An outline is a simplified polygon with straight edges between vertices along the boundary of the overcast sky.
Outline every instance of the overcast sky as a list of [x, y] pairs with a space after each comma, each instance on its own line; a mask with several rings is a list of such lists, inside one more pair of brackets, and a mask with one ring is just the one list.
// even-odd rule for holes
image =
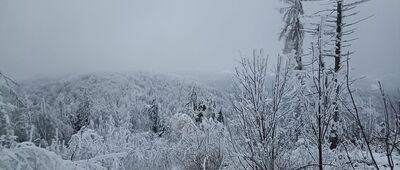
[[[39, 75], [58, 75], [74, 73], [139, 70], [163, 72], [229, 72], [234, 67], [239, 56], [239, 52], [248, 53], [254, 48], [262, 48], [272, 57], [281, 52], [282, 43], [278, 41], [278, 35], [282, 25], [281, 18], [278, 9], [284, 5], [278, 0], [97, 0], [0, 0], [0, 71], [17, 78], [27, 78]], [[353, 65], [360, 73], [385, 76], [391, 75], [395, 78], [400, 78], [400, 0], [373, 0], [360, 6], [361, 13], [360, 17], [374, 14], [374, 17], [358, 25], [356, 36], [361, 38], [354, 42], [354, 49], [358, 52], [353, 57]]]

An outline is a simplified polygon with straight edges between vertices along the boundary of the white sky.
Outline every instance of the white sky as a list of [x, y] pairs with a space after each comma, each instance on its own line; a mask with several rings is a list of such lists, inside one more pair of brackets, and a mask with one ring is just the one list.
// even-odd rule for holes
[[[6, 74], [18, 78], [27, 78], [39, 75], [59, 75], [73, 73], [108, 71], [146, 70], [160, 72], [225, 72], [233, 69], [239, 56], [239, 51], [250, 53], [253, 48], [261, 48], [272, 57], [276, 56], [282, 50], [282, 43], [277, 40], [282, 24], [278, 8], [285, 5], [278, 0], [120, 0], [0, 0], [0, 70]], [[374, 0], [360, 6], [361, 16], [375, 15], [374, 17], [358, 25], [356, 36], [361, 38], [353, 43], [357, 54], [353, 56], [353, 65], [359, 73], [387, 76], [400, 77], [400, 57], [398, 53], [400, 46], [400, 0]]]

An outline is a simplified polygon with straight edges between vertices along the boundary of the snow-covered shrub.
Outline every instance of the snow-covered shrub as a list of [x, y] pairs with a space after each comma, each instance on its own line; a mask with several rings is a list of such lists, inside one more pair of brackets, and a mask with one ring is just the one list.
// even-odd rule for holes
[[42, 148], [36, 147], [33, 143], [25, 142], [19, 144], [14, 148], [8, 149], [4, 149], [0, 151], [0, 169], [5, 170], [14, 170], [18, 169], [25, 170], [56, 170], [54, 169], [61, 170], [77, 170], [81, 169], [90, 170], [106, 170], [99, 165], [92, 162], [73, 162], [66, 160], [61, 159], [61, 157], [53, 152], [51, 152]]
[[224, 155], [226, 151], [225, 146], [226, 145], [225, 136], [226, 136], [224, 126], [219, 122], [211, 118], [204, 118], [198, 126], [187, 114], [176, 114], [171, 119], [171, 124], [173, 133], [171, 134], [173, 139], [177, 140], [173, 147], [173, 156], [177, 162], [174, 163], [181, 166], [185, 169], [218, 169], [222, 167], [222, 163], [224, 159]]
[[68, 158], [71, 160], [83, 160], [92, 158], [98, 155], [100, 155], [105, 154], [106, 148], [106, 146], [104, 142], [103, 137], [97, 134], [94, 130], [88, 129], [83, 128], [71, 137], [71, 139], [68, 144], [69, 151], [68, 154]]
[[164, 138], [160, 138], [156, 135], [152, 133], [147, 132], [145, 133], [138, 133], [134, 134], [133, 133], [128, 142], [132, 145], [128, 149], [129, 151], [126, 158], [123, 159], [123, 164], [126, 169], [141, 169], [145, 170], [158, 169], [172, 169], [172, 159], [171, 154], [173, 151], [171, 147], [172, 143], [170, 143], [166, 140]]

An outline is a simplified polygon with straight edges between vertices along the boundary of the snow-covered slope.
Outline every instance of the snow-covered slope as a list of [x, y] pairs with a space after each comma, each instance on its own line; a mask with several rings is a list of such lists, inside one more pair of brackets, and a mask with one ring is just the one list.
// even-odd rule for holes
[[71, 170], [80, 169], [95, 170], [93, 169], [99, 170], [106, 169], [92, 162], [73, 162], [68, 160], [64, 160], [58, 155], [53, 152], [34, 146], [33, 143], [26, 142], [18, 144], [15, 148], [11, 149], [4, 149], [0, 150], [0, 169], [5, 170], [57, 170]]
[[[201, 141], [207, 139], [207, 149], [218, 145], [211, 144], [210, 136], [215, 136], [216, 142], [222, 142], [221, 134], [224, 130], [220, 113], [228, 110], [226, 96], [217, 90], [198, 83], [180, 78], [144, 73], [103, 73], [101, 74], [90, 74], [54, 79], [45, 79], [22, 82], [16, 91], [24, 103], [23, 107], [17, 109], [20, 114], [16, 119], [11, 120], [10, 127], [15, 127], [14, 131], [22, 132], [16, 135], [19, 141], [30, 141], [34, 143], [22, 143], [15, 147], [15, 142], [2, 149], [0, 156], [0, 169], [99, 169], [120, 167], [124, 169], [130, 169], [134, 167], [141, 169], [169, 169], [173, 167], [187, 167], [197, 166], [197, 162], [185, 161], [204, 156], [203, 150], [204, 144], [197, 146], [195, 141]], [[195, 149], [181, 158], [182, 153], [186, 152], [189, 147]], [[200, 129], [210, 128], [216, 131], [206, 133]], [[20, 121], [25, 124], [15, 124]], [[203, 124], [199, 119], [204, 120]], [[180, 159], [176, 159], [179, 154]]]
[[[185, 112], [186, 107], [189, 102], [189, 93], [195, 88], [199, 100], [213, 100], [218, 107], [224, 105], [226, 100], [223, 94], [214, 89], [205, 86], [198, 83], [190, 82], [165, 76], [146, 73], [106, 73], [102, 74], [91, 74], [55, 80], [33, 81], [23, 83], [21, 89], [22, 93], [21, 96], [25, 96], [26, 102], [30, 108], [39, 112], [43, 109], [57, 119], [58, 125], [62, 125], [67, 126], [70, 115], [75, 113], [79, 109], [79, 105], [87, 99], [91, 102], [91, 119], [95, 126], [108, 116], [112, 116], [116, 124], [120, 125], [125, 124], [130, 124], [131, 130], [144, 131], [148, 130], [148, 115], [144, 115], [146, 107], [152, 104], [157, 104], [159, 113], [163, 117], [169, 117], [178, 112]], [[72, 132], [72, 128], [58, 127], [63, 130], [60, 137], [68, 139]]]

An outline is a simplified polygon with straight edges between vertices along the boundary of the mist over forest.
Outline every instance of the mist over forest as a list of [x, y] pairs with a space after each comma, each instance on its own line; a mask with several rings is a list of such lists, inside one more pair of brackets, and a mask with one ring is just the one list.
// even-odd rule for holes
[[399, 0], [256, 0], [252, 1], [224, 0], [119, 1], [87, 0], [55, 1], [51, 0], [19, 1], [0, 0], [0, 170], [238, 170], [289, 170], [400, 169], [400, 57], [397, 49], [400, 44]]

